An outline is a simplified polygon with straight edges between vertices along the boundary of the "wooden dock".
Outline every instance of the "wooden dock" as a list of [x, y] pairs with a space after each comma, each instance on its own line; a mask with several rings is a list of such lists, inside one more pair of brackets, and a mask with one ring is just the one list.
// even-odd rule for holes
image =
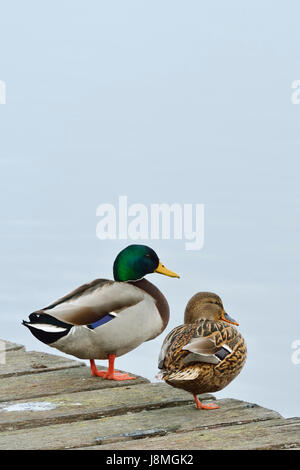
[[[81, 362], [55, 355], [30, 351], [26, 352], [22, 345], [6, 342], [6, 361], [0, 367], [0, 449], [62, 449], [131, 450], [152, 449], [156, 450], [215, 449], [300, 449], [300, 418], [284, 419], [276, 412], [251, 403], [232, 399], [218, 399], [219, 410], [196, 410], [191, 396], [186, 392], [172, 388], [163, 383], [151, 383], [146, 379], [139, 377], [134, 381], [119, 382], [104, 380], [98, 377], [91, 377], [89, 368]], [[213, 395], [202, 395], [200, 399], [204, 401], [213, 399]]]

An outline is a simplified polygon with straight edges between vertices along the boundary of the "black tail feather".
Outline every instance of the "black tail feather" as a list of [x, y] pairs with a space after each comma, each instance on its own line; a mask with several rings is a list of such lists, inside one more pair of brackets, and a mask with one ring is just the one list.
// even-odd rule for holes
[[[29, 321], [25, 321], [23, 320], [22, 324], [27, 327], [36, 338], [42, 342], [46, 344], [50, 344], [55, 342], [61, 338], [69, 333], [73, 325], [61, 321], [50, 315], [43, 313], [39, 314], [39, 313], [34, 312], [29, 315]], [[54, 327], [52, 331], [47, 331], [47, 325], [59, 328], [61, 329], [56, 332]], [[45, 327], [43, 330], [43, 326]], [[39, 327], [36, 326], [39, 325]]]

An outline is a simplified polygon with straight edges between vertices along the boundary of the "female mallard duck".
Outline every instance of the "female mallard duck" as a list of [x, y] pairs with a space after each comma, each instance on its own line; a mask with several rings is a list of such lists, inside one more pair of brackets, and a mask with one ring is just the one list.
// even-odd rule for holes
[[183, 389], [193, 394], [198, 409], [215, 409], [220, 407], [214, 404], [202, 404], [196, 394], [219, 391], [229, 384], [240, 372], [246, 360], [247, 351], [245, 341], [234, 325], [239, 325], [224, 310], [220, 297], [215, 294], [207, 292], [201, 292], [194, 295], [187, 304], [184, 317], [184, 324], [173, 329], [164, 340], [160, 353], [158, 366], [161, 371], [161, 376], [165, 382], [174, 387]]
[[[54, 348], [82, 359], [90, 359], [91, 374], [114, 380], [122, 380], [135, 379], [127, 374], [115, 373], [114, 368], [115, 357], [121, 356], [132, 350], [144, 342], [152, 339], [159, 335], [166, 327], [169, 319], [169, 307], [166, 299], [157, 287], [143, 278], [147, 274], [155, 272], [172, 277], [180, 277], [163, 266], [154, 250], [144, 245], [130, 245], [119, 253], [114, 263], [113, 270], [115, 281], [104, 279], [98, 279], [82, 286], [48, 306], [29, 315], [29, 321], [22, 321], [36, 338]], [[98, 371], [94, 359], [109, 359], [109, 366], [108, 371]]]

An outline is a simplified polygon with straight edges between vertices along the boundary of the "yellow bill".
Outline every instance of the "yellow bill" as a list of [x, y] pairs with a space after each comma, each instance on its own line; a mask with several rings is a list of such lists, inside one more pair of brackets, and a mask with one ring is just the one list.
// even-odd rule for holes
[[168, 269], [159, 261], [159, 264], [157, 268], [154, 272], [156, 272], [167, 276], [172, 277], [180, 278], [180, 276], [174, 272]]

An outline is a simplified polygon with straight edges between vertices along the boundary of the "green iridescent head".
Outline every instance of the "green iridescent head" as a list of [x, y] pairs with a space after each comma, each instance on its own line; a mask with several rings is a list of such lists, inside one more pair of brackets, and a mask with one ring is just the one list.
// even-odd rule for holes
[[119, 253], [114, 263], [113, 269], [114, 279], [117, 281], [135, 281], [143, 278], [147, 274], [157, 272], [172, 277], [179, 277], [177, 274], [169, 270], [163, 266], [154, 250], [147, 246], [143, 245], [130, 245]]

